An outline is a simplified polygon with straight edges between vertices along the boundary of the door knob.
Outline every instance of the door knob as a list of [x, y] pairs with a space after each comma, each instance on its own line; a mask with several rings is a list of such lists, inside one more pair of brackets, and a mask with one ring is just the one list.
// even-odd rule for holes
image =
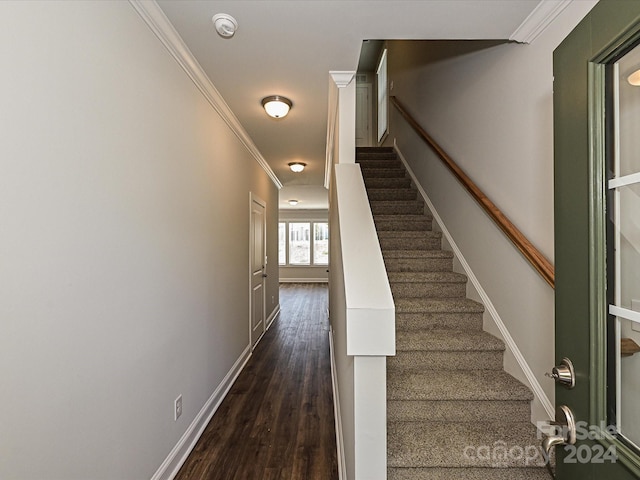
[[561, 363], [553, 368], [551, 373], [545, 373], [546, 376], [552, 378], [559, 384], [564, 386], [569, 389], [574, 388], [575, 384], [575, 371], [572, 362], [566, 357], [562, 359]]
[[573, 412], [566, 405], [562, 405], [556, 408], [556, 420], [550, 424], [555, 426], [555, 434], [545, 437], [542, 443], [542, 447], [547, 458], [549, 458], [550, 452], [553, 447], [559, 445], [573, 445], [576, 441], [576, 424]]

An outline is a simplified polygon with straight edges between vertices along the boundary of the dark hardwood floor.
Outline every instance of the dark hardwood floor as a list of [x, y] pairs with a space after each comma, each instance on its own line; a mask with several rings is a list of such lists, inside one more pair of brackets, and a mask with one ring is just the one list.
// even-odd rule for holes
[[281, 313], [255, 349], [251, 358], [217, 411], [175, 480], [251, 480], [255, 479], [268, 480], [338, 480], [330, 364], [327, 311], [328, 293], [325, 284], [282, 284], [280, 291]]

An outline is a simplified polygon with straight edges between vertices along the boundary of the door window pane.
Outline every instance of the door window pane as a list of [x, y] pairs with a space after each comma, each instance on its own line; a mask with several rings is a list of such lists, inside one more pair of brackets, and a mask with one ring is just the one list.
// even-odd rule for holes
[[327, 265], [328, 263], [329, 248], [328, 235], [328, 223], [319, 223], [314, 223], [314, 243], [313, 247], [314, 253], [314, 264], [321, 265]]
[[289, 263], [292, 265], [310, 265], [310, 223], [293, 223], [289, 223]]
[[640, 345], [640, 157], [637, 153], [640, 149], [640, 139], [638, 133], [640, 126], [640, 86], [634, 86], [628, 77], [637, 70], [640, 60], [640, 47], [636, 47], [613, 65], [613, 85], [610, 90], [613, 96], [613, 138], [609, 170], [611, 178], [608, 185], [609, 227], [609, 276], [606, 281], [609, 289], [609, 312], [614, 323], [610, 334], [614, 344], [609, 347], [616, 352], [608, 360], [615, 363], [609, 371], [615, 371], [615, 396], [610, 397], [609, 411], [615, 411], [613, 419], [619, 433], [630, 443], [640, 447], [640, 404], [637, 400], [640, 389], [640, 353], [633, 354], [628, 351]]
[[618, 217], [614, 223], [616, 236], [618, 241], [617, 250], [619, 257], [618, 273], [619, 287], [619, 298], [617, 302], [618, 306], [630, 309], [632, 308], [632, 301], [640, 302], [640, 214], [640, 184], [634, 184], [617, 189], [617, 195]]

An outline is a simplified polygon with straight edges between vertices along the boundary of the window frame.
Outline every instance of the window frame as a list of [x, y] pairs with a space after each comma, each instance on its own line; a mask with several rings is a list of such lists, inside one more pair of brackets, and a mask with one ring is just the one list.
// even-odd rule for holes
[[[315, 263], [315, 224], [325, 224], [328, 232], [329, 224], [328, 220], [320, 220], [304, 219], [300, 219], [295, 219], [279, 220], [278, 225], [279, 226], [278, 231], [280, 234], [280, 225], [285, 224], [284, 234], [285, 236], [285, 255], [286, 263], [280, 263], [280, 250], [278, 254], [279, 267], [294, 268], [327, 267], [330, 261], [329, 257], [326, 263]], [[309, 264], [292, 264], [290, 261], [290, 223], [309, 223]], [[278, 238], [278, 244], [280, 247], [280, 238]]]

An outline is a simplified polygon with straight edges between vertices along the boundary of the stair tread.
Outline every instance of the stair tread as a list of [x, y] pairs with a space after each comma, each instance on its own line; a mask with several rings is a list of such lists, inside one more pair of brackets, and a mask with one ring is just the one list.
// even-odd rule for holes
[[484, 312], [484, 307], [481, 303], [465, 298], [448, 299], [444, 298], [400, 298], [395, 300], [396, 313], [480, 313]]
[[402, 164], [400, 160], [396, 158], [391, 158], [388, 156], [370, 156], [370, 158], [360, 158], [355, 161], [363, 168], [403, 168]]
[[448, 422], [472, 422], [481, 421], [488, 422], [495, 421], [509, 423], [526, 422], [530, 421], [530, 402], [526, 400], [496, 400], [476, 401], [454, 400], [389, 400], [387, 403], [388, 421]]
[[420, 200], [371, 200], [369, 203], [373, 215], [386, 214], [420, 214], [424, 213], [424, 202]]
[[356, 147], [356, 155], [363, 154], [376, 153], [380, 153], [380, 154], [384, 153], [396, 155], [394, 147], [380, 147], [374, 146], [366, 147]]
[[426, 213], [424, 214], [377, 214], [373, 216], [374, 221], [394, 221], [417, 222], [421, 222], [427, 220], [431, 221], [433, 219], [432, 214]]
[[499, 339], [488, 333], [483, 331], [467, 331], [436, 329], [413, 332], [408, 332], [400, 331], [396, 332], [396, 347], [398, 352], [404, 351], [505, 351], [504, 343]]
[[487, 468], [459, 467], [441, 468], [437, 467], [431, 468], [421, 468], [391, 467], [388, 472], [387, 480], [517, 480], [552, 480], [551, 476], [546, 468], [537, 467], [519, 468]]
[[401, 238], [405, 239], [410, 238], [423, 238], [427, 237], [434, 238], [442, 238], [442, 232], [432, 231], [378, 231], [377, 234], [379, 238]]
[[491, 400], [533, 400], [533, 395], [526, 386], [504, 371], [486, 370], [429, 370], [422, 372], [409, 372], [396, 370], [388, 380], [387, 384], [388, 400], [395, 400]]
[[[374, 200], [370, 201], [371, 204], [380, 205], [395, 205], [399, 204], [406, 205], [412, 205], [417, 204], [424, 205], [424, 204], [423, 200], [419, 199], [421, 200]], [[377, 215], [381, 215], [379, 214], [374, 214]]]
[[466, 283], [467, 279], [466, 275], [453, 272], [446, 271], [444, 272], [387, 272], [389, 283]]
[[[527, 467], [544, 467], [544, 459], [535, 427], [529, 421], [506, 424], [499, 422], [400, 422], [389, 422], [388, 437], [389, 467], [411, 466], [457, 468], [466, 466], [490, 468]], [[522, 453], [527, 452], [532, 457], [528, 463], [525, 458], [517, 458], [517, 449], [512, 456], [496, 457], [490, 449], [500, 447], [505, 454], [514, 447], [521, 447]], [[488, 457], [482, 458], [477, 450], [478, 447], [485, 447]], [[473, 450], [466, 450], [469, 446]]]
[[361, 170], [363, 177], [374, 178], [384, 178], [388, 177], [393, 178], [400, 178], [405, 177], [406, 171], [403, 166], [389, 168], [384, 166], [376, 167], [365, 166], [361, 166]]
[[368, 188], [382, 188], [389, 189], [402, 188], [406, 188], [411, 186], [411, 178], [404, 176], [402, 177], [394, 177], [390, 178], [382, 177], [378, 177], [364, 178], [365, 186]]
[[[388, 466], [439, 467], [491, 467], [495, 468], [544, 466], [544, 459], [535, 427], [530, 422], [522, 422], [505, 424], [500, 422], [388, 422]], [[513, 455], [507, 453], [516, 447], [523, 449], [513, 450]], [[482, 456], [482, 446], [488, 454]], [[494, 455], [501, 450], [505, 455]]]
[[[386, 188], [377, 188], [373, 187], [375, 188], [368, 188], [366, 189], [367, 193], [374, 193], [378, 192], [387, 193], [390, 189]], [[405, 187], [403, 188], [396, 188], [392, 189], [391, 190], [403, 192], [408, 192], [416, 194], [419, 193], [414, 189], [410, 187]]]
[[418, 200], [418, 195], [417, 191], [410, 188], [397, 188], [395, 189], [367, 189], [367, 196], [370, 201], [414, 201]]
[[453, 258], [453, 253], [449, 251], [436, 249], [437, 250], [385, 250], [382, 256], [386, 259], [409, 259], [432, 258]]

